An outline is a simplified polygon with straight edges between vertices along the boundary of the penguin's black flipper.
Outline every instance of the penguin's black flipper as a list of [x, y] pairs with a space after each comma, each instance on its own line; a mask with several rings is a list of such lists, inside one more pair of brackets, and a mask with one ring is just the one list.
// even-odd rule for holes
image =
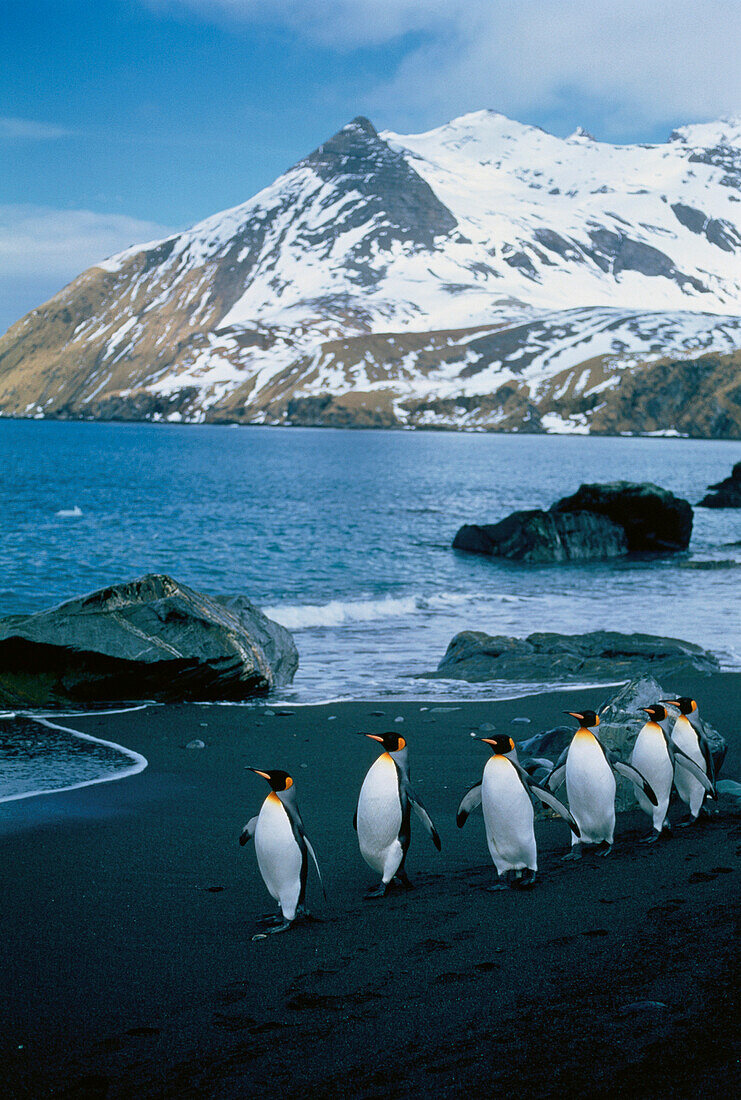
[[572, 831], [577, 838], [581, 836], [578, 824], [564, 804], [559, 800], [549, 791], [533, 784], [530, 784], [530, 788], [539, 800], [552, 809], [568, 823]]
[[480, 780], [479, 782], [470, 787], [463, 797], [460, 803], [457, 811], [456, 822], [458, 828], [462, 828], [471, 812], [482, 804], [482, 784]]
[[239, 840], [240, 845], [243, 846], [247, 844], [254, 836], [255, 831], [258, 819], [258, 815], [250, 819], [244, 827], [240, 835]]
[[705, 762], [707, 775], [714, 787], [716, 781], [715, 768], [715, 764], [710, 743], [704, 730], [698, 730], [698, 742]]
[[327, 900], [327, 893], [315, 853], [312, 845], [305, 833], [302, 833], [302, 837], [316, 870], [322, 890], [325, 901]]
[[694, 778], [698, 780], [712, 799], [717, 798], [715, 787], [709, 776], [685, 753], [675, 745], [674, 750], [675, 764], [688, 771]]
[[652, 787], [641, 773], [631, 765], [614, 758], [610, 755], [609, 762], [616, 773], [628, 779], [636, 786], [642, 790], [652, 805], [658, 806], [658, 799]]
[[357, 808], [354, 813], [353, 820], [353, 828], [357, 833]]
[[566, 769], [566, 764], [561, 764], [553, 769], [547, 779], [548, 788], [552, 791], [557, 790], [563, 783], [565, 779]]
[[420, 801], [410, 792], [409, 798], [412, 806], [431, 838], [436, 848], [441, 851], [441, 841], [436, 829], [427, 811]]

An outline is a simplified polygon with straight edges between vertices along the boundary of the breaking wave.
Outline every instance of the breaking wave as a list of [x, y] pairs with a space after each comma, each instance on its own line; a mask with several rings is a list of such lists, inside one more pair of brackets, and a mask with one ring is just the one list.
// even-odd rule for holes
[[402, 617], [428, 612], [444, 611], [470, 604], [474, 606], [483, 602], [522, 602], [526, 597], [487, 593], [485, 598], [478, 594], [464, 593], [441, 593], [429, 596], [415, 595], [400, 597], [362, 598], [348, 601], [331, 601], [325, 604], [279, 605], [261, 608], [265, 615], [291, 630], [298, 630], [316, 627], [330, 627]]

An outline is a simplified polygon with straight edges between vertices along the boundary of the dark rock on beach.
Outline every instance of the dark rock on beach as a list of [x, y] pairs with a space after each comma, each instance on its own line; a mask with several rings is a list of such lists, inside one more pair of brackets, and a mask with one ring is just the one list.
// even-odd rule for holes
[[581, 681], [619, 681], [651, 673], [657, 675], [680, 675], [690, 672], [710, 673], [719, 671], [719, 663], [713, 655], [694, 644], [681, 640], [641, 634], [627, 635], [615, 632], [598, 631], [580, 635], [566, 635], [554, 633], [535, 633], [524, 639], [505, 636], [492, 636], [478, 631], [463, 631], [452, 639], [436, 671], [425, 674], [425, 678], [459, 679], [474, 683], [495, 680], [566, 682], [577, 679]]
[[709, 491], [702, 500], [698, 503], [698, 507], [717, 508], [741, 508], [741, 462], [737, 462], [733, 467], [730, 476], [717, 483], [708, 486]]
[[518, 511], [493, 525], [463, 525], [452, 542], [455, 549], [533, 563], [553, 563], [569, 561], [600, 560], [621, 557], [628, 553], [665, 553], [687, 549], [692, 529], [692, 509], [688, 502], [657, 486], [646, 483], [617, 482], [608, 484], [584, 484], [572, 496], [559, 500], [547, 511], [540, 510]]
[[199, 593], [165, 575], [152, 574], [130, 582], [114, 585], [37, 614], [0, 619], [0, 705], [15, 707], [51, 706], [147, 699], [162, 701], [209, 700], [245, 700], [291, 679], [299, 660], [291, 634], [240, 597], [225, 604]]
[[562, 499], [552, 506], [551, 511], [556, 513], [589, 512], [606, 516], [623, 528], [627, 541], [628, 551], [632, 553], [679, 551], [687, 548], [691, 537], [693, 519], [691, 506], [687, 501], [660, 487], [650, 483], [636, 483], [622, 481], [606, 484], [583, 484], [574, 495]]

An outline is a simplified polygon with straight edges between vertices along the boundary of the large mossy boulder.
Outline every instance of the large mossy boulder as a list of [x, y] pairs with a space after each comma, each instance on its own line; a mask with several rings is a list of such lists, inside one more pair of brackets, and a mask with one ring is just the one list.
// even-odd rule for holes
[[547, 512], [539, 509], [516, 512], [495, 524], [461, 526], [453, 541], [453, 549], [532, 563], [550, 563], [611, 559], [631, 553], [664, 553], [685, 550], [689, 544], [692, 528], [692, 508], [688, 502], [657, 486], [647, 483], [616, 482], [608, 484], [584, 484], [574, 495], [559, 500]]
[[[657, 703], [663, 698], [671, 697], [654, 677], [644, 676], [632, 680], [608, 697], [600, 713], [600, 724], [596, 731], [602, 744], [615, 752], [623, 760], [628, 761], [637, 736], [647, 717], [641, 708]], [[574, 735], [575, 724], [571, 726], [561, 725], [534, 735], [517, 744], [519, 756], [524, 759], [528, 757], [547, 758], [555, 763]], [[727, 744], [723, 737], [707, 723], [703, 725], [709, 741], [717, 774], [726, 755]], [[616, 807], [619, 811], [631, 808], [637, 804], [633, 784], [619, 777], [617, 786]], [[565, 787], [561, 787], [560, 795], [565, 797]], [[579, 709], [575, 702], [574, 709]]]
[[719, 662], [712, 654], [689, 642], [649, 635], [599, 631], [578, 635], [566, 635], [554, 633], [534, 633], [524, 639], [505, 636], [494, 636], [474, 631], [463, 631], [452, 639], [436, 671], [425, 674], [425, 678], [454, 679], [475, 683], [496, 680], [523, 682], [615, 682], [649, 674], [666, 676], [693, 673], [711, 673], [720, 671]]
[[606, 516], [624, 530], [629, 553], [660, 553], [685, 550], [689, 545], [693, 522], [692, 508], [689, 502], [654, 484], [619, 481], [606, 484], [583, 484], [573, 495], [560, 499], [550, 510], [556, 514], [588, 512]]
[[291, 634], [241, 598], [230, 606], [199, 593], [165, 575], [152, 574], [130, 582], [113, 585], [38, 614], [0, 619], [0, 705], [7, 707], [39, 707], [104, 703], [147, 699], [160, 701], [215, 700], [241, 701], [268, 692], [274, 685], [291, 681], [299, 660]]
[[730, 476], [717, 483], [708, 486], [709, 493], [699, 502], [698, 507], [717, 508], [741, 508], [741, 461], [734, 465]]

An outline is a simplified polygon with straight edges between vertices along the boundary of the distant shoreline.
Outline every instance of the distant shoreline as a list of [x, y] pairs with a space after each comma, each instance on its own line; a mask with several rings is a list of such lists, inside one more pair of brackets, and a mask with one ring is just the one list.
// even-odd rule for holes
[[133, 418], [67, 417], [45, 416], [41, 417], [10, 415], [0, 412], [0, 421], [55, 423], [126, 425], [152, 425], [160, 427], [201, 427], [248, 428], [367, 432], [377, 433], [450, 434], [519, 437], [541, 436], [559, 438], [575, 438], [664, 440], [685, 440], [736, 444], [741, 442], [741, 436], [716, 436], [694, 435], [670, 431], [663, 433], [622, 432], [618, 433], [596, 432], [559, 432], [539, 430], [498, 430], [494, 428], [471, 428], [439, 425], [409, 426], [401, 424], [395, 425], [355, 425], [267, 423], [248, 422], [235, 419], [199, 420], [156, 418], [141, 419]]

